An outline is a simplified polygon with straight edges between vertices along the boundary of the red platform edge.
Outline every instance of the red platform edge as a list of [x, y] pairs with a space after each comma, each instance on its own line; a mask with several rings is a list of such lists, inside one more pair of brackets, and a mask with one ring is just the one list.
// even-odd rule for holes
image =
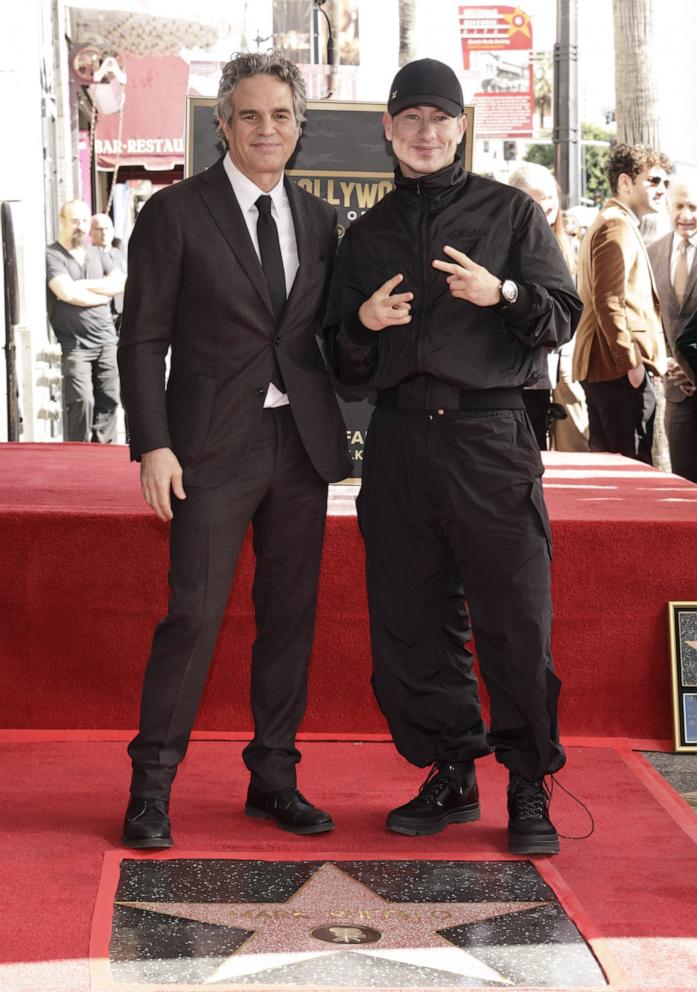
[[[134, 729], [48, 729], [0, 728], [0, 743], [103, 742], [129, 742], [138, 732]], [[667, 753], [674, 752], [674, 742], [664, 739], [642, 739], [615, 737], [561, 736], [562, 743], [567, 747], [608, 747], [618, 750], [623, 748], [629, 751], [657, 751]], [[393, 740], [389, 734], [315, 732], [301, 733], [297, 735], [298, 742], [344, 742], [389, 743]], [[250, 732], [224, 731], [193, 731], [191, 741], [250, 741], [254, 735]]]

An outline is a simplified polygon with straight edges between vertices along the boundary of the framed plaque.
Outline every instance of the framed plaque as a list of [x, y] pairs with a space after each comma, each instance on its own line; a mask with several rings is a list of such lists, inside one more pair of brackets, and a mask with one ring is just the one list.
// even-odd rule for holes
[[[353, 221], [393, 189], [394, 161], [383, 128], [384, 104], [326, 100], [307, 102], [306, 120], [296, 149], [285, 171], [289, 178], [303, 188], [331, 204], [337, 209], [339, 238]], [[213, 165], [223, 152], [216, 131], [215, 98], [187, 97], [185, 143], [185, 177], [197, 173]], [[353, 464], [352, 481], [360, 482], [365, 438], [373, 407], [373, 394], [361, 388], [337, 386], [338, 399], [347, 427], [347, 440]], [[460, 150], [464, 167], [471, 171], [474, 142], [474, 106], [466, 106], [464, 110], [467, 126]]]
[[670, 640], [670, 651], [672, 676], [675, 750], [679, 752], [697, 752], [697, 602], [668, 602]]

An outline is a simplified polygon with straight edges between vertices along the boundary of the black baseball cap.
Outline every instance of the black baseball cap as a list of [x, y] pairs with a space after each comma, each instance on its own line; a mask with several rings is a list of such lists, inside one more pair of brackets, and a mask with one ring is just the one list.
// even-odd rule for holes
[[420, 59], [407, 64], [399, 70], [393, 80], [387, 105], [387, 111], [392, 116], [409, 107], [420, 106], [435, 106], [451, 116], [460, 116], [464, 111], [464, 103], [461, 85], [455, 73], [448, 65], [433, 59]]

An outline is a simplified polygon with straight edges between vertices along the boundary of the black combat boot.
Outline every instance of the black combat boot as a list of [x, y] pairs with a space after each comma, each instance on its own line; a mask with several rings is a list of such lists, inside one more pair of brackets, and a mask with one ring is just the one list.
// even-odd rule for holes
[[435, 762], [417, 796], [409, 802], [391, 811], [387, 818], [387, 829], [406, 835], [429, 835], [438, 833], [451, 823], [463, 823], [479, 820], [480, 810], [474, 766], [474, 762], [443, 762]]
[[511, 773], [508, 789], [508, 807], [509, 821], [508, 825], [509, 851], [516, 854], [555, 854], [559, 852], [559, 840], [557, 832], [548, 815], [549, 793], [543, 780], [531, 781], [515, 773]]

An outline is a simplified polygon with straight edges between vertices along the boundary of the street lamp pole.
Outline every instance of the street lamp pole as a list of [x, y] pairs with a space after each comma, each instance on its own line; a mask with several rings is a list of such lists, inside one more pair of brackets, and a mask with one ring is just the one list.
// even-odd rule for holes
[[581, 138], [579, 120], [578, 93], [578, 9], [577, 0], [557, 0], [557, 41], [554, 47], [554, 116], [553, 139], [555, 154], [555, 173], [562, 190], [562, 208], [580, 203], [582, 192], [580, 185], [581, 163]]

